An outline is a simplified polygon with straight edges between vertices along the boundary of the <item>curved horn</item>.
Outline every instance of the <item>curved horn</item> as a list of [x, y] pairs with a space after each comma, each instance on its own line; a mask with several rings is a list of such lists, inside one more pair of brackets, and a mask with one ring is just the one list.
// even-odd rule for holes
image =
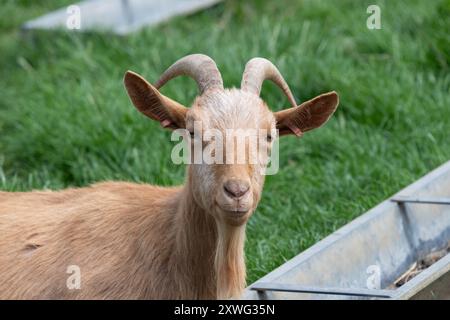
[[262, 58], [257, 57], [250, 60], [246, 64], [241, 83], [241, 88], [242, 90], [254, 93], [259, 96], [261, 89], [263, 81], [267, 79], [273, 81], [284, 93], [287, 97], [290, 103], [293, 107], [297, 107], [297, 104], [293, 95], [289, 87], [277, 68], [269, 60]]
[[180, 59], [173, 64], [161, 75], [160, 79], [156, 82], [155, 87], [158, 89], [164, 85], [168, 81], [180, 75], [186, 75], [194, 79], [197, 83], [201, 94], [209, 89], [216, 88], [223, 89], [223, 83], [221, 75], [214, 61], [208, 56], [201, 54], [191, 54]]

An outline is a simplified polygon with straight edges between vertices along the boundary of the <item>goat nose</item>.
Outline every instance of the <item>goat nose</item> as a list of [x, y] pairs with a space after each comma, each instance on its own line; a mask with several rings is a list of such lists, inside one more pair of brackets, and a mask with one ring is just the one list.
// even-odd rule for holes
[[228, 180], [224, 185], [224, 190], [227, 195], [232, 198], [236, 198], [236, 199], [240, 198], [246, 194], [249, 191], [250, 187], [249, 183], [245, 181], [232, 179], [233, 180]]

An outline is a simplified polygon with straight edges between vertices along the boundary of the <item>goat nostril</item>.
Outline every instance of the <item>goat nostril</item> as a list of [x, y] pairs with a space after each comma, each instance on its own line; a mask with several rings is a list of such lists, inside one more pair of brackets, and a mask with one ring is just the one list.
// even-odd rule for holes
[[239, 198], [243, 196], [249, 191], [250, 187], [250, 186], [247, 182], [239, 180], [228, 180], [224, 185], [224, 190], [227, 195], [232, 198]]

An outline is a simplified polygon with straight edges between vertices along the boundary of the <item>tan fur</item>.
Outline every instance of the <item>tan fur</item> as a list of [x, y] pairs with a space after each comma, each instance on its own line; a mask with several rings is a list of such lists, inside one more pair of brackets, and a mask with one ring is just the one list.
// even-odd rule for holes
[[[59, 192], [0, 193], [0, 299], [28, 298], [35, 299], [79, 299], [90, 298], [96, 299], [201, 298], [214, 298], [217, 290], [214, 279], [215, 246], [217, 235], [213, 218], [200, 212], [189, 196], [190, 191], [179, 188], [162, 188], [126, 183], [101, 183], [88, 188], [66, 190]], [[66, 286], [66, 279], [70, 276], [66, 272], [68, 265], [78, 265], [81, 269], [81, 290], [69, 290]]]

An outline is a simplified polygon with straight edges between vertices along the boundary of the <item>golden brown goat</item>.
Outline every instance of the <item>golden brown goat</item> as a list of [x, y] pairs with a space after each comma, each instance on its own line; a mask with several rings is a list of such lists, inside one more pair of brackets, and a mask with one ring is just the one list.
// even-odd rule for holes
[[[186, 183], [182, 187], [164, 188], [148, 185], [117, 182], [100, 183], [89, 187], [69, 189], [57, 192], [43, 191], [9, 193], [0, 191], [0, 299], [179, 299], [229, 298], [240, 294], [245, 285], [244, 240], [246, 223], [258, 204], [264, 182], [264, 175], [260, 169], [266, 167], [266, 161], [255, 164], [247, 162], [242, 164], [192, 164], [187, 167]], [[263, 58], [255, 58], [247, 63], [240, 89], [224, 89], [221, 76], [214, 62], [207, 56], [197, 54], [184, 57], [171, 66], [154, 86], [135, 73], [127, 72], [124, 80], [129, 96], [138, 110], [167, 128], [193, 130], [195, 121], [201, 122], [204, 129], [214, 129], [220, 132], [230, 129], [250, 128], [271, 130], [278, 129], [280, 134], [294, 134], [298, 136], [325, 123], [338, 106], [338, 95], [333, 92], [321, 95], [298, 106], [284, 79], [273, 64]], [[161, 94], [158, 90], [166, 81], [183, 74], [196, 79], [201, 93], [189, 109]], [[273, 114], [259, 96], [264, 79], [270, 79], [281, 88], [293, 107]], [[69, 286], [72, 275], [70, 265], [79, 268], [79, 286]], [[269, 134], [263, 145], [270, 150], [273, 139]]]

